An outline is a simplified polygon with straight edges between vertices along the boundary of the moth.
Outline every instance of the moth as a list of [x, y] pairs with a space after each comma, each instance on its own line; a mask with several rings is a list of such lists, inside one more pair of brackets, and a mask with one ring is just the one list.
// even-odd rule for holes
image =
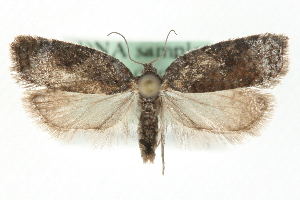
[[79, 45], [56, 40], [30, 36], [17, 36], [10, 46], [13, 65], [11, 69], [13, 75], [17, 82], [26, 87], [24, 104], [28, 111], [41, 126], [46, 128], [53, 137], [63, 140], [69, 141], [81, 135], [87, 135], [94, 145], [100, 145], [111, 141], [116, 137], [122, 134], [125, 138], [137, 136], [142, 159], [144, 163], [153, 162], [156, 155], [155, 150], [161, 144], [163, 170], [164, 174], [164, 152], [165, 136], [167, 132], [173, 133], [179, 144], [193, 147], [197, 147], [213, 143], [241, 143], [246, 137], [258, 135], [261, 128], [270, 117], [273, 109], [273, 96], [262, 90], [276, 85], [288, 70], [288, 36], [266, 33], [221, 42], [190, 51], [175, 59], [165, 71], [164, 75], [160, 76], [152, 65], [156, 60], [146, 63], [139, 63], [143, 66], [142, 75], [135, 77], [123, 63], [104, 52]]

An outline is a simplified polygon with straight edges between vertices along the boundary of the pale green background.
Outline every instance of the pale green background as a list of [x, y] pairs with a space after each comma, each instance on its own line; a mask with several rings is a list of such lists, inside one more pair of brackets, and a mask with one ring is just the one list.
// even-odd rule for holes
[[[142, 65], [133, 62], [129, 59], [127, 51], [126, 43], [123, 41], [101, 41], [77, 40], [76, 43], [96, 49], [103, 51], [114, 57], [115, 57], [125, 64], [131, 71], [135, 76], [141, 75]], [[209, 42], [201, 41], [193, 42], [167, 42], [167, 50], [164, 56], [157, 61], [153, 64], [157, 69], [159, 74], [162, 75], [164, 74], [165, 70], [178, 56], [182, 55], [188, 51], [210, 44]], [[136, 61], [141, 63], [145, 63], [154, 60], [159, 57], [162, 53], [164, 49], [164, 42], [144, 42], [128, 42], [131, 58]], [[173, 35], [172, 37], [177, 37]]]

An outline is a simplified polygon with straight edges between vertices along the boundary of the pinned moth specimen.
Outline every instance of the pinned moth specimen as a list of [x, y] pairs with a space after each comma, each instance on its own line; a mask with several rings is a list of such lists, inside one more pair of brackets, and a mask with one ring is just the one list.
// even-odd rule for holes
[[135, 77], [123, 63], [104, 52], [79, 45], [41, 37], [23, 36], [17, 36], [11, 46], [11, 54], [13, 63], [12, 72], [15, 79], [27, 89], [24, 98], [25, 106], [30, 114], [55, 138], [68, 141], [82, 134], [86, 134], [95, 145], [99, 145], [109, 142], [117, 135], [122, 135], [126, 138], [137, 135], [142, 158], [144, 162], [154, 162], [156, 146], [161, 145], [162, 153], [163, 173], [164, 171], [164, 155], [165, 133], [171, 132], [180, 145], [194, 146], [195, 147], [216, 142], [240, 143], [245, 137], [258, 135], [261, 127], [270, 116], [272, 109], [273, 96], [261, 90], [276, 85], [288, 70], [287, 50], [288, 46], [288, 36], [266, 33], [222, 42], [190, 51], [175, 59], [166, 70], [164, 75], [160, 76], [152, 65], [156, 60], [146, 63], [138, 63], [144, 66], [141, 76]]

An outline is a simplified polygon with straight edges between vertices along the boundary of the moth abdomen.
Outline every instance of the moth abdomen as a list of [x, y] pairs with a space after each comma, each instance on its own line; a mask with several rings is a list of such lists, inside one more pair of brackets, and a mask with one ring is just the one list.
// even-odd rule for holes
[[143, 162], [145, 163], [149, 161], [153, 162], [155, 158], [155, 150], [157, 146], [158, 126], [158, 120], [156, 108], [156, 99], [149, 99], [141, 98], [140, 106], [141, 110], [140, 120], [139, 125], [138, 133], [139, 137], [139, 144], [141, 151], [141, 157], [143, 158]]

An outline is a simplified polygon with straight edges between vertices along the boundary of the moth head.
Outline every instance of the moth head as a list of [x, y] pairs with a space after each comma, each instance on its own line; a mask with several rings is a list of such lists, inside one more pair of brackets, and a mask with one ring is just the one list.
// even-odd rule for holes
[[151, 62], [147, 63], [142, 64], [144, 68], [143, 69], [142, 74], [144, 75], [150, 73], [157, 74], [157, 69], [153, 66]]
[[150, 73], [148, 73], [140, 77], [138, 85], [139, 94], [143, 97], [146, 98], [154, 98], [158, 96], [161, 85], [161, 79], [157, 75]]

